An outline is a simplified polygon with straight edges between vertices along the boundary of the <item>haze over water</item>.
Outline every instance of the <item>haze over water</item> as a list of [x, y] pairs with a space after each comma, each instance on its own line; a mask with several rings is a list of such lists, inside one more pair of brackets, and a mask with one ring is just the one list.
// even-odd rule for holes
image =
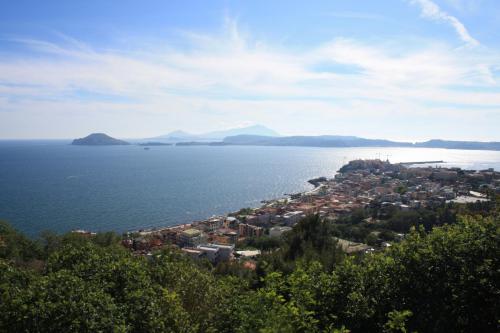
[[258, 206], [261, 200], [281, 197], [285, 194], [308, 190], [313, 187], [306, 180], [319, 176], [333, 177], [335, 173], [344, 163], [356, 158], [388, 158], [392, 162], [444, 160], [443, 166], [455, 166], [468, 169], [500, 168], [500, 152], [410, 148], [333, 148], [236, 146], [214, 147], [201, 146], [197, 147], [152, 147], [150, 151], [138, 146], [85, 147], [73, 146], [61, 141], [0, 141], [0, 220], [6, 220], [20, 230], [33, 236], [46, 229], [61, 232], [82, 228], [94, 231], [114, 230], [119, 232], [184, 223], [218, 214], [224, 214], [247, 206]]

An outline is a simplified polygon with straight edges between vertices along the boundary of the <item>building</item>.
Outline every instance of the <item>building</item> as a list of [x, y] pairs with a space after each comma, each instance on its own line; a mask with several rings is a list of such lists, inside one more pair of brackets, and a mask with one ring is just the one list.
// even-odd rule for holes
[[291, 226], [292, 226], [302, 219], [303, 216], [303, 212], [301, 211], [291, 211], [293, 212], [288, 212], [283, 215], [282, 217], [286, 225]]
[[225, 221], [221, 218], [219, 218], [215, 217], [203, 222], [202, 225], [202, 229], [207, 232], [213, 232], [222, 227], [224, 222]]
[[261, 251], [259, 250], [244, 250], [240, 251], [236, 251], [236, 253], [239, 257], [246, 258], [254, 258], [260, 255], [261, 253]]
[[194, 248], [182, 248], [183, 253], [194, 259], [202, 259], [204, 256], [203, 250], [202, 252], [201, 250]]
[[432, 175], [435, 180], [453, 181], [457, 180], [457, 178], [458, 176], [456, 171], [444, 170], [441, 170], [434, 172]]
[[394, 202], [399, 201], [401, 197], [399, 193], [388, 193], [381, 196], [380, 200], [386, 202]]
[[182, 231], [179, 236], [179, 245], [183, 247], [195, 247], [206, 242], [206, 237], [202, 231], [195, 229], [189, 229]]
[[203, 252], [203, 253], [205, 257], [206, 258], [213, 263], [215, 263], [219, 262], [219, 249], [216, 247], [215, 247], [208, 245], [201, 245], [196, 248], [196, 249]]
[[209, 244], [208, 247], [210, 247], [218, 249], [218, 260], [221, 261], [229, 261], [232, 257], [234, 249], [234, 245], [214, 244]]
[[240, 237], [259, 237], [263, 235], [263, 228], [261, 227], [256, 226], [248, 224], [243, 223], [239, 225], [239, 233]]
[[170, 243], [173, 244], [178, 244], [180, 231], [176, 229], [165, 229], [167, 230], [163, 230], [161, 233], [165, 241]]
[[231, 216], [227, 216], [229, 217], [226, 217], [223, 223], [224, 228], [233, 228], [237, 227], [237, 225], [241, 222], [236, 218]]
[[192, 258], [197, 259], [206, 259], [213, 263], [217, 263], [223, 261], [227, 261], [231, 260], [234, 250], [234, 246], [230, 245], [212, 244], [203, 244], [205, 245], [200, 245], [195, 248], [191, 247], [186, 247], [181, 250]]

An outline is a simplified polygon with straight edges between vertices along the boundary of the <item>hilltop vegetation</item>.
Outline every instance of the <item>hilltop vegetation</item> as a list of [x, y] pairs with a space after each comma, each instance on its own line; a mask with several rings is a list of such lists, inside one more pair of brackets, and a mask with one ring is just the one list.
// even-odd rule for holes
[[459, 216], [456, 223], [433, 228], [429, 233], [421, 226], [413, 229], [405, 240], [380, 253], [358, 256], [346, 256], [336, 247], [333, 225], [313, 215], [299, 222], [279, 245], [267, 244], [267, 254], [259, 258], [256, 271], [250, 271], [235, 263], [213, 266], [206, 262], [192, 261], [174, 249], [163, 250], [148, 258], [133, 255], [119, 244], [121, 237], [112, 233], [84, 236], [76, 234], [57, 235], [46, 232], [37, 242], [26, 238], [4, 223], [0, 224], [0, 332], [295, 332], [494, 332], [499, 330], [500, 298], [500, 217], [494, 210], [486, 216], [480, 213]]

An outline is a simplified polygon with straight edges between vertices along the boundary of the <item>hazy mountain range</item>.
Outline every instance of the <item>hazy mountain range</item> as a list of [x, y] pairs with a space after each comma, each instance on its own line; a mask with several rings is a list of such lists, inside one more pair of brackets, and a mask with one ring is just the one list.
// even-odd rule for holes
[[181, 131], [174, 131], [164, 135], [156, 137], [150, 138], [148, 140], [171, 142], [200, 141], [205, 141], [222, 140], [227, 137], [233, 136], [244, 135], [254, 135], [270, 137], [276, 137], [280, 135], [277, 132], [271, 129], [261, 125], [254, 125], [240, 128], [236, 128], [225, 130], [215, 131], [199, 134], [192, 134], [187, 132]]
[[250, 145], [273, 146], [301, 146], [324, 147], [408, 147], [412, 146], [412, 143], [389, 141], [390, 140], [372, 139], [368, 139], [352, 136], [338, 136], [334, 135], [312, 136], [294, 136], [274, 137], [250, 135], [227, 136], [223, 141], [224, 143], [232, 145]]
[[322, 147], [410, 147], [433, 148], [459, 149], [476, 150], [500, 150], [500, 142], [455, 141], [445, 140], [431, 140], [423, 142], [412, 143], [408, 142], [400, 142], [381, 139], [369, 139], [352, 136], [294, 136], [272, 137], [249, 135], [237, 135], [239, 136], [226, 137], [222, 142], [227, 145], [247, 145], [270, 146], [299, 146]]
[[408, 142], [400, 142], [381, 139], [369, 139], [352, 136], [295, 136], [273, 137], [250, 135], [239, 135], [225, 138], [222, 143], [226, 145], [246, 145], [269, 146], [299, 146], [322, 147], [409, 147], [458, 149], [477, 150], [500, 150], [500, 142], [455, 141], [445, 140], [431, 140], [423, 142], [412, 143]]
[[[247, 127], [209, 132], [201, 134], [192, 134], [182, 131], [175, 131], [162, 136], [140, 140], [132, 141], [141, 145], [161, 145], [167, 143], [183, 146], [208, 145], [213, 146], [238, 145], [269, 146], [293, 146], [316, 147], [385, 147], [434, 148], [480, 150], [491, 150], [500, 151], [500, 142], [457, 141], [443, 140], [431, 140], [417, 143], [393, 141], [382, 139], [370, 139], [353, 136], [325, 135], [319, 136], [281, 136], [273, 130], [261, 125], [255, 125]], [[79, 145], [121, 145], [128, 144], [128, 142], [112, 138], [102, 133], [96, 133], [81, 139], [74, 140], [72, 144]]]

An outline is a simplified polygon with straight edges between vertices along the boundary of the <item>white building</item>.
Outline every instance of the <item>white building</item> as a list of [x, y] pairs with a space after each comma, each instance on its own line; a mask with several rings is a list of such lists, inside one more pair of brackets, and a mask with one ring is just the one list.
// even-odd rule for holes
[[[234, 249], [234, 245], [210, 244], [204, 244], [196, 247], [196, 249], [190, 249], [193, 253], [197, 251], [203, 255], [198, 255], [198, 258], [205, 258], [213, 263], [217, 263], [223, 261], [227, 261], [231, 259]], [[192, 253], [187, 253], [190, 254]]]
[[234, 249], [234, 245], [213, 244], [209, 244], [210, 248], [211, 247], [217, 248], [219, 253], [218, 260], [221, 261], [227, 261], [231, 259]]
[[250, 258], [254, 258], [261, 254], [261, 251], [259, 250], [244, 250], [240, 251], [236, 251], [237, 255], [241, 256], [239, 257]]
[[207, 245], [201, 245], [197, 247], [197, 251], [198, 250], [202, 251], [206, 258], [213, 263], [215, 263], [219, 261], [219, 250], [218, 248]]
[[301, 211], [291, 211], [293, 212], [288, 212], [283, 215], [283, 219], [286, 225], [291, 226], [292, 226], [298, 222], [299, 221], [300, 221], [303, 216], [303, 212]]

